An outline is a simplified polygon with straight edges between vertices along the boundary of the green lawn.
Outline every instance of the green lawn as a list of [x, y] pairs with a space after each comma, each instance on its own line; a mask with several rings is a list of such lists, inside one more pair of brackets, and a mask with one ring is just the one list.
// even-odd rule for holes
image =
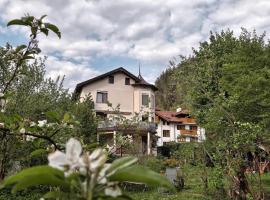
[[143, 199], [154, 200], [177, 200], [181, 199], [186, 200], [210, 200], [211, 198], [205, 195], [204, 191], [203, 190], [203, 183], [201, 179], [200, 178], [200, 169], [196, 167], [189, 167], [184, 170], [185, 171], [184, 175], [185, 179], [185, 186], [183, 190], [174, 194], [169, 194], [165, 192], [163, 192], [158, 189], [154, 189], [144, 192], [130, 192], [129, 194], [135, 199], [140, 199], [145, 200]]
[[[200, 170], [195, 167], [191, 167], [186, 171], [185, 184], [185, 188], [180, 192], [178, 192], [174, 194], [170, 194], [162, 192], [157, 189], [153, 189], [145, 192], [139, 191], [129, 192], [130, 196], [137, 200], [177, 200], [208, 200], [215, 199], [210, 197], [212, 196], [207, 196], [203, 190], [202, 179], [201, 181], [200, 176], [198, 173]], [[265, 192], [266, 199], [270, 198], [270, 173], [265, 173], [262, 177], [263, 188]]]

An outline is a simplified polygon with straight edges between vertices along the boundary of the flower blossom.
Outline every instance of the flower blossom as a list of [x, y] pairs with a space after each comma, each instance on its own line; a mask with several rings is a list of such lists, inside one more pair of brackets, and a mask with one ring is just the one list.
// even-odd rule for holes
[[59, 151], [58, 150], [48, 156], [49, 164], [50, 166], [63, 170], [67, 169], [70, 170], [74, 170], [78, 168], [83, 166], [82, 160], [80, 156], [82, 152], [82, 148], [80, 142], [77, 140], [73, 138], [70, 138], [66, 145], [66, 153]]
[[40, 120], [39, 122], [38, 120], [38, 125], [39, 127], [43, 127], [47, 124], [47, 120]]
[[22, 134], [25, 134], [26, 132], [25, 128], [21, 128], [19, 132]]
[[99, 148], [95, 150], [89, 155], [89, 169], [93, 172], [94, 172], [102, 166], [104, 165], [107, 159], [107, 156], [103, 149]]

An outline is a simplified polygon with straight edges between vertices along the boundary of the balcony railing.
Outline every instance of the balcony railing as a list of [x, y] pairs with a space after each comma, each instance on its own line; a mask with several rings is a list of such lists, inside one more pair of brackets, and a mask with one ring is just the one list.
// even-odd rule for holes
[[130, 129], [135, 130], [142, 130], [150, 132], [156, 132], [156, 124], [151, 122], [142, 122], [126, 124], [122, 124], [118, 122], [114, 121], [105, 120], [98, 123], [98, 129], [122, 129], [126, 130]]
[[186, 135], [197, 136], [197, 130], [180, 130], [180, 135]]

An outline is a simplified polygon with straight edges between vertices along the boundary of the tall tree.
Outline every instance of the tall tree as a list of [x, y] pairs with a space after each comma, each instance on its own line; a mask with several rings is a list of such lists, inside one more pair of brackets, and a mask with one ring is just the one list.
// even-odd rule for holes
[[259, 168], [258, 160], [267, 159], [261, 149], [265, 149], [269, 148], [270, 116], [270, 90], [268, 89], [270, 86], [270, 43], [265, 41], [265, 34], [258, 36], [255, 31], [251, 33], [243, 29], [239, 37], [235, 36], [232, 31], [222, 31], [219, 33], [211, 33], [208, 41], [200, 43], [199, 49], [193, 51], [193, 55], [188, 58], [184, 58], [177, 66], [174, 71], [167, 79], [173, 80], [176, 84], [175, 96], [180, 96], [184, 93], [182, 101], [176, 98], [168, 105], [182, 104], [186, 106], [196, 118], [199, 124], [207, 129], [207, 136], [208, 150], [212, 156], [212, 160], [216, 166], [220, 166], [230, 183], [230, 194], [233, 199], [246, 199], [248, 193], [252, 195], [254, 199], [261, 198], [262, 194], [254, 194], [249, 185], [245, 175], [245, 171], [250, 165], [247, 155], [251, 153]]

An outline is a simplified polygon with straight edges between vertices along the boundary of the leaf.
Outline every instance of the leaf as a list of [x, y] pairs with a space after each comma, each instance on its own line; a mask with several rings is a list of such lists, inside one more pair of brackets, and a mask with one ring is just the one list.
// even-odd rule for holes
[[50, 191], [52, 192], [48, 192], [42, 197], [45, 199], [50, 199], [50, 198], [54, 199], [58, 199], [64, 195], [62, 194], [66, 194], [60, 191]]
[[27, 26], [28, 24], [23, 20], [19, 19], [16, 19], [9, 21], [7, 25], [7, 26], [14, 25], [23, 25]]
[[133, 157], [122, 157], [124, 158], [120, 158], [116, 160], [112, 163], [110, 167], [107, 171], [108, 176], [112, 175], [114, 173], [118, 170], [125, 168], [137, 162], [138, 159]]
[[38, 185], [46, 185], [61, 186], [68, 187], [67, 183], [65, 182], [65, 178], [64, 173], [60, 170], [56, 169], [49, 166], [37, 166], [35, 167], [27, 168], [16, 174], [6, 178], [1, 186], [5, 187], [9, 185], [14, 185], [13, 190], [13, 192], [24, 189], [31, 186]]
[[45, 113], [45, 117], [46, 116], [48, 120], [55, 122], [56, 120], [56, 122], [60, 122], [60, 114], [59, 116], [58, 112], [53, 111], [49, 111]]
[[48, 29], [44, 28], [41, 28], [40, 31], [46, 35], [47, 37], [48, 35], [48, 31], [49, 33]]
[[78, 199], [78, 195], [77, 197], [76, 193], [58, 191], [49, 191], [51, 192], [47, 192], [43, 197], [45, 199], [54, 199], [61, 200], [74, 199]]
[[26, 48], [28, 46], [24, 45], [19, 45], [16, 49], [15, 51], [17, 52], [21, 51], [21, 50]]
[[48, 16], [46, 15], [42, 15], [39, 20], [41, 21], [46, 17]]
[[47, 153], [46, 149], [38, 149], [36, 150], [32, 152], [31, 151], [30, 157], [35, 157], [39, 156], [43, 154], [46, 154]]
[[171, 183], [166, 177], [162, 176], [159, 174], [150, 170], [149, 169], [138, 165], [133, 165], [135, 166], [132, 166], [118, 170], [112, 175], [107, 178], [111, 181], [130, 182], [143, 183], [152, 186], [162, 186], [170, 189], [175, 190], [174, 186]]
[[60, 39], [61, 37], [61, 33], [58, 28], [58, 27], [50, 23], [44, 23], [45, 27], [49, 29], [55, 33]]
[[67, 112], [66, 114], [65, 112], [63, 120], [64, 122], [68, 122], [70, 120], [70, 116]]
[[34, 59], [34, 57], [32, 56], [25, 56], [24, 55], [23, 60], [31, 59]]
[[60, 179], [52, 174], [47, 174], [41, 173], [43, 174], [35, 174], [24, 177], [17, 182], [12, 189], [12, 193], [16, 193], [18, 191], [28, 188], [32, 186], [44, 185], [53, 186], [60, 186], [68, 188], [68, 184], [66, 183], [64, 179]]

